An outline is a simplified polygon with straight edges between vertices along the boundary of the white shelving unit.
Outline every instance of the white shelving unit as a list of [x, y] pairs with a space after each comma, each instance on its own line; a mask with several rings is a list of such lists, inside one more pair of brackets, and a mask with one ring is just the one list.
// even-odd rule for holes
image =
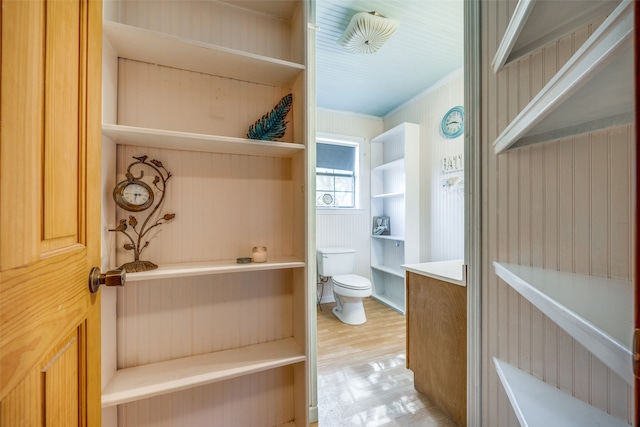
[[633, 287], [631, 282], [530, 267], [504, 263], [494, 262], [495, 273], [574, 338], [623, 379], [631, 385], [634, 378], [631, 361], [632, 357], [633, 313]]
[[[634, 79], [633, 52], [633, 1], [624, 0], [572, 57], [503, 131], [494, 142], [495, 153], [526, 145], [545, 142], [576, 134], [583, 133], [632, 122], [634, 111], [633, 83]], [[555, 7], [558, 2], [535, 2]]]
[[103, 392], [102, 401], [103, 407], [107, 407], [174, 392], [255, 373], [305, 361], [306, 357], [294, 339], [284, 339], [279, 341], [265, 343], [229, 350], [177, 359], [119, 370]]
[[[121, 180], [132, 155], [149, 151], [160, 158], [173, 173], [170, 192], [177, 198], [165, 201], [168, 209], [177, 210], [176, 219], [152, 242], [148, 256], [162, 259], [157, 270], [128, 274], [126, 287], [117, 291], [116, 370], [103, 389], [103, 408], [117, 407], [118, 427], [151, 425], [145, 419], [154, 405], [185, 408], [201, 404], [195, 412], [208, 412], [207, 418], [223, 425], [266, 425], [295, 427], [308, 425], [307, 267], [310, 255], [306, 251], [307, 196], [302, 189], [307, 181], [306, 67], [307, 2], [266, 3], [244, 2], [240, 6], [223, 2], [185, 2], [166, 4], [159, 2], [109, 2], [105, 17], [123, 22], [105, 21], [105, 103], [117, 111], [113, 120], [107, 112], [102, 137], [117, 148], [116, 182]], [[246, 128], [288, 93], [294, 94], [285, 136], [278, 141], [246, 140]], [[268, 242], [268, 262], [240, 264], [234, 258], [249, 256], [252, 246]], [[202, 420], [182, 418], [180, 422], [196, 426]], [[126, 218], [129, 212], [117, 211], [117, 218]], [[148, 288], [165, 295], [150, 295]]]
[[186, 69], [191, 71], [263, 84], [288, 87], [305, 69], [304, 65], [237, 50], [163, 33], [113, 22], [105, 21], [103, 25], [103, 32], [109, 43], [114, 49], [118, 57], [128, 59], [180, 69]]
[[419, 193], [418, 189], [419, 177], [419, 126], [411, 123], [403, 123], [371, 140], [371, 216], [388, 216], [390, 220], [390, 235], [371, 235], [371, 273], [373, 290], [372, 297], [398, 311], [404, 314], [406, 293], [405, 274], [402, 264], [417, 262], [419, 258]]
[[597, 427], [601, 426], [616, 427], [626, 427], [628, 424], [612, 416], [557, 388], [552, 386], [533, 376], [525, 373], [509, 364], [494, 357], [497, 372], [521, 426], [536, 427], [545, 427], [551, 425], [560, 425], [568, 427]]
[[[633, 2], [629, 0], [593, 2], [542, 2], [519, 0], [493, 63], [494, 70], [498, 72], [503, 66], [533, 52], [595, 18], [610, 14], [558, 72], [520, 112], [494, 142], [495, 153], [500, 153], [526, 145], [553, 141], [565, 137], [632, 123], [634, 111], [633, 87], [634, 77], [633, 54]], [[494, 261], [494, 268], [497, 275], [589, 351], [628, 384], [633, 382], [631, 344], [633, 329], [633, 285], [627, 281], [577, 274]], [[494, 359], [497, 372], [521, 424], [529, 426], [547, 425], [552, 419], [555, 426], [624, 425], [628, 424], [498, 359]]]
[[189, 151], [252, 155], [257, 156], [288, 157], [306, 148], [303, 144], [271, 141], [259, 141], [242, 138], [200, 134], [193, 133], [108, 124], [103, 124], [102, 133], [116, 143], [124, 145], [133, 145], [143, 147], [172, 149]]
[[600, 2], [555, 2], [531, 0], [520, 0], [517, 4], [503, 38], [498, 48], [492, 64], [495, 72], [529, 54], [597, 17], [606, 15], [613, 11], [620, 2], [619, 0], [612, 0]]

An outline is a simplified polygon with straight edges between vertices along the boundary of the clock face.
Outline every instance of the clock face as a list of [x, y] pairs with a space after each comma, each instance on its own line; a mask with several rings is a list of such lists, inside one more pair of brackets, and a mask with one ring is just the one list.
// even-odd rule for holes
[[154, 195], [153, 191], [147, 184], [142, 181], [132, 180], [133, 181], [125, 180], [116, 185], [113, 194], [115, 202], [122, 208], [129, 211], [138, 212], [147, 209], [153, 203]]
[[462, 107], [454, 107], [448, 111], [443, 118], [441, 126], [444, 136], [450, 138], [454, 138], [459, 136], [463, 133], [464, 127], [464, 111]]
[[133, 205], [138, 206], [144, 205], [149, 199], [150, 195], [147, 189], [141, 185], [136, 183], [132, 183], [125, 187], [122, 195], [124, 200], [126, 200], [129, 204]]

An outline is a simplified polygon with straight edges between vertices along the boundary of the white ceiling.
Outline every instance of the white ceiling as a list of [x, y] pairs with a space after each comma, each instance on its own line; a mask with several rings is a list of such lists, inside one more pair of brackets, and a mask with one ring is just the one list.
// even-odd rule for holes
[[[444, 77], [463, 67], [463, 0], [316, 0], [317, 46], [317, 104], [319, 108], [359, 113], [381, 117], [432, 86]], [[386, 17], [398, 20], [401, 26], [380, 50], [373, 54], [358, 54], [344, 50], [337, 42], [354, 13], [375, 11]]]

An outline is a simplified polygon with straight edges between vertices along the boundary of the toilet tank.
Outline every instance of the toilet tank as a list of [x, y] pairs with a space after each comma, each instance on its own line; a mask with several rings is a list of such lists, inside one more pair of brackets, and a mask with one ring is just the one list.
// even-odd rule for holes
[[316, 252], [318, 273], [321, 276], [328, 277], [352, 273], [355, 259], [355, 250], [351, 248], [333, 247], [328, 248], [318, 248]]

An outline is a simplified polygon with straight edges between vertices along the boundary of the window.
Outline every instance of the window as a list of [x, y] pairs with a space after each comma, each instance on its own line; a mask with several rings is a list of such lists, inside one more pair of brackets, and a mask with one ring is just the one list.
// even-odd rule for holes
[[316, 206], [328, 208], [357, 208], [357, 193], [358, 146], [356, 142], [338, 140], [332, 139], [318, 138], [316, 146]]

